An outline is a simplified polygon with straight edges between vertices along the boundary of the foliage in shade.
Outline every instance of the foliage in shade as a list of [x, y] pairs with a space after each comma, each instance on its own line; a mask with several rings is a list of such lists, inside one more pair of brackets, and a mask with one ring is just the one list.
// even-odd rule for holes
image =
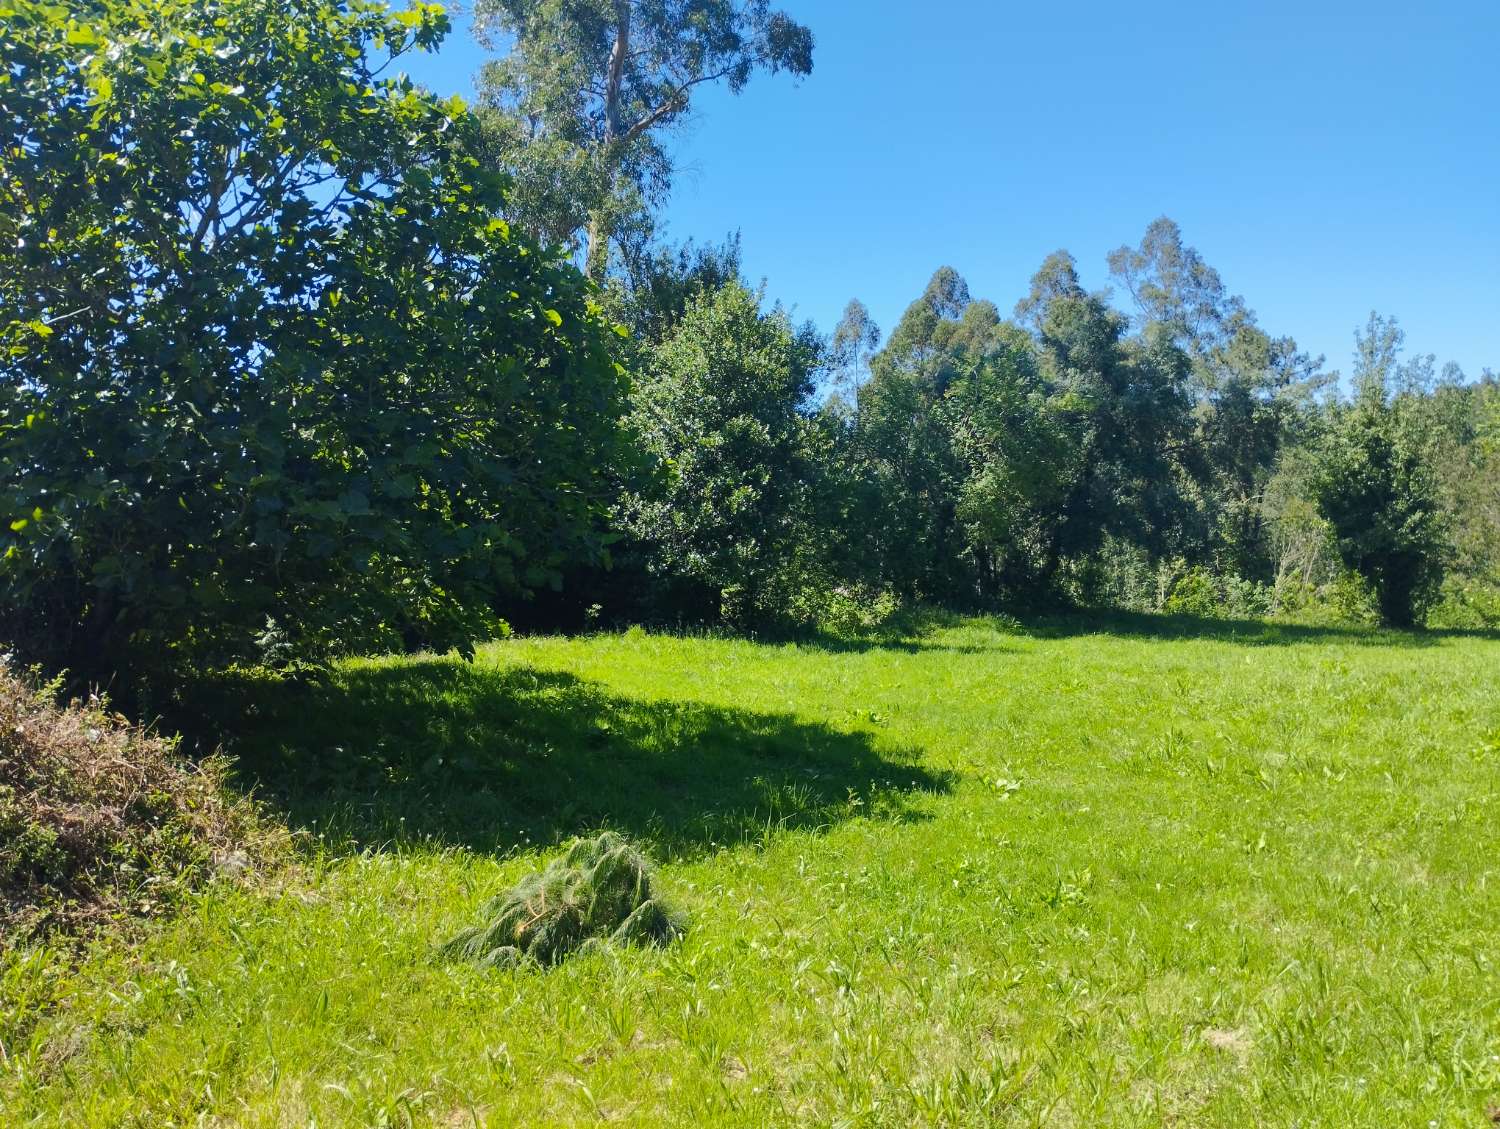
[[549, 966], [574, 953], [605, 943], [663, 945], [683, 934], [684, 920], [661, 901], [648, 860], [617, 833], [605, 832], [595, 838], [579, 839], [542, 871], [528, 876], [509, 891], [489, 902], [482, 911], [483, 923], [463, 931], [441, 947], [442, 954], [492, 967], [509, 965], [528, 958]]

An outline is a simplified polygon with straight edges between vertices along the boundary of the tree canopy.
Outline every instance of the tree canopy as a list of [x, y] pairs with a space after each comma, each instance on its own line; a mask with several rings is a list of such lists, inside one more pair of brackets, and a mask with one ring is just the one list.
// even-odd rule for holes
[[385, 58], [435, 45], [448, 23], [436, 4], [396, 13], [366, 0], [330, 6], [318, 0], [149, 0], [80, 11], [15, 0], [0, 33], [0, 127], [6, 156], [0, 170], [0, 473], [7, 539], [0, 570], [8, 635], [80, 671], [118, 670], [171, 657], [216, 661], [387, 641], [462, 646], [492, 630], [503, 601], [549, 583], [565, 561], [596, 554], [626, 381], [612, 354], [612, 334], [579, 272], [513, 233], [504, 218], [504, 180], [477, 160], [478, 126], [459, 101], [444, 103], [380, 69]]
[[507, 47], [505, 55], [486, 64], [480, 76], [481, 97], [497, 159], [515, 174], [517, 185], [511, 208], [523, 224], [550, 242], [569, 243], [586, 230], [588, 275], [600, 279], [607, 268], [611, 241], [633, 237], [637, 243], [651, 234], [649, 207], [661, 202], [670, 186], [675, 162], [661, 135], [684, 118], [699, 88], [721, 83], [737, 94], [758, 71], [810, 75], [813, 63], [812, 31], [762, 0], [476, 0], [475, 25], [486, 44]]

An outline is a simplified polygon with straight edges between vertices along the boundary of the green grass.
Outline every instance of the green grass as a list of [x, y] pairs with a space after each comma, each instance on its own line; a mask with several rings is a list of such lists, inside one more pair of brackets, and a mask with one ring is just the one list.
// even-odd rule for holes
[[[641, 635], [511, 641], [483, 649], [475, 665], [435, 658], [350, 663], [322, 683], [224, 683], [213, 702], [241, 732], [244, 772], [314, 843], [304, 868], [255, 890], [215, 884], [174, 922], [127, 943], [100, 943], [75, 963], [50, 950], [0, 958], [0, 1125], [550, 1125], [618, 1121], [644, 1125], [1483, 1126], [1500, 1095], [1500, 641], [1471, 635], [1409, 636], [1119, 617], [1097, 628], [1066, 619], [1025, 630], [983, 621], [951, 622], [886, 644], [799, 646]], [[488, 898], [551, 858], [564, 836], [607, 825], [641, 839], [657, 858], [664, 893], [690, 915], [687, 939], [665, 948], [593, 952], [549, 969], [486, 970], [434, 960], [432, 947], [470, 923]]]

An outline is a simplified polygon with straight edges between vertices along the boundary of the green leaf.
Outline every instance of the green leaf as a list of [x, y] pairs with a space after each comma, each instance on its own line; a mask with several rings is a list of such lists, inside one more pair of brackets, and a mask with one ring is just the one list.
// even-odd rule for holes
[[544, 309], [543, 316], [555, 327], [560, 327], [563, 323], [563, 319], [560, 313], [554, 309]]

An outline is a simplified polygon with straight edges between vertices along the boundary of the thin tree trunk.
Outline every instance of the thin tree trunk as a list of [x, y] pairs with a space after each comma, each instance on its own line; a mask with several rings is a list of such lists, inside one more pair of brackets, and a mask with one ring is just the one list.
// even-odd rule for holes
[[602, 279], [608, 268], [610, 229], [608, 221], [600, 214], [596, 213], [590, 219], [587, 230], [587, 249], [585, 263], [585, 276], [591, 280], [597, 282]]
[[[616, 32], [611, 51], [604, 101], [605, 133], [601, 154], [612, 183], [615, 149], [625, 132], [620, 116], [620, 101], [625, 67], [630, 48], [631, 30], [631, 9], [629, 0], [615, 0]], [[588, 244], [585, 263], [585, 274], [591, 281], [600, 281], [608, 269], [609, 247], [612, 226], [600, 210], [590, 216], [587, 232]]]

